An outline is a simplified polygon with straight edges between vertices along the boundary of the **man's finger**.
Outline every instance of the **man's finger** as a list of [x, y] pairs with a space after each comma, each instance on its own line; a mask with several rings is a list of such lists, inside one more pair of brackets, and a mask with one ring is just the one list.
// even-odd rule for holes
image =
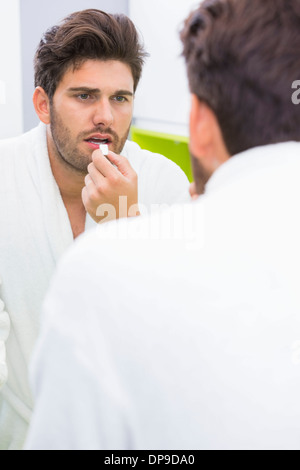
[[93, 161], [88, 167], [88, 175], [93, 182], [97, 188], [103, 183], [104, 178], [105, 178], [111, 175], [107, 173], [105, 177], [101, 171], [98, 170]]
[[126, 177], [131, 175], [133, 171], [133, 170], [127, 158], [121, 155], [118, 155], [111, 151], [110, 150], [106, 158], [111, 162], [111, 164], [115, 165], [120, 172]]
[[100, 149], [93, 152], [92, 157], [93, 163], [95, 167], [104, 177], [108, 177], [115, 173], [119, 171], [118, 168], [114, 167], [113, 165], [108, 158], [108, 157], [104, 156]]
[[87, 188], [90, 184], [94, 184], [92, 179], [90, 175], [88, 175], [90, 174], [86, 175], [85, 180], [85, 185]]

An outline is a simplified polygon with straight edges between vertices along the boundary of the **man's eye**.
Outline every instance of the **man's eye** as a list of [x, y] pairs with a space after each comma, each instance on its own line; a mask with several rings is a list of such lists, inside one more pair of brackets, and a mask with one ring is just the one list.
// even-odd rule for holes
[[78, 97], [80, 100], [85, 101], [89, 99], [90, 97], [90, 95], [88, 94], [81, 94], [79, 95], [78, 96]]
[[125, 97], [123, 96], [116, 96], [114, 97], [115, 101], [116, 101], [120, 103], [122, 103], [126, 101], [127, 101]]

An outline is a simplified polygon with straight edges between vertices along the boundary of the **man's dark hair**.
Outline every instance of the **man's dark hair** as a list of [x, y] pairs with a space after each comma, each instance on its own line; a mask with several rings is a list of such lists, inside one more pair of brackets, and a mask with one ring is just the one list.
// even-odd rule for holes
[[183, 55], [186, 61], [191, 92], [208, 105], [214, 112], [218, 120], [228, 152], [233, 155], [253, 147], [292, 140], [300, 141], [300, 107], [292, 103], [292, 83], [300, 76], [300, 0], [206, 0], [187, 19], [181, 33], [181, 38], [184, 46]]
[[46, 92], [51, 102], [58, 85], [66, 71], [71, 66], [75, 69], [81, 66], [83, 62], [89, 59], [110, 60], [118, 60], [128, 65], [131, 69], [134, 81], [134, 92], [140, 79], [145, 58], [147, 56], [134, 25], [128, 17], [122, 14], [108, 14], [102, 11], [94, 9], [89, 9], [73, 13], [64, 19], [62, 23], [47, 30], [40, 42], [34, 59], [35, 77], [35, 86], [41, 86]]

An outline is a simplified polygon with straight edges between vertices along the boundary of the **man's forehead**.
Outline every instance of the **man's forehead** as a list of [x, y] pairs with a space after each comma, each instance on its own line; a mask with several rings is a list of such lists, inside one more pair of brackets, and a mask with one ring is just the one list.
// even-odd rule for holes
[[73, 63], [65, 72], [58, 87], [69, 88], [74, 88], [83, 87], [93, 89], [100, 89], [107, 88], [127, 90], [133, 93], [134, 81], [131, 69], [129, 65], [117, 60], [94, 60], [88, 59], [74, 67]]

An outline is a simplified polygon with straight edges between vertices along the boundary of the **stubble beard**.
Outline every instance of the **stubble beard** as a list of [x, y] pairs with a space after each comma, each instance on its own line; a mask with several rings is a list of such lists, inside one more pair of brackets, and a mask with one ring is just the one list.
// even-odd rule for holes
[[52, 104], [50, 108], [50, 126], [54, 148], [55, 156], [62, 164], [75, 172], [85, 175], [88, 173], [87, 167], [92, 161], [92, 157], [93, 149], [84, 153], [77, 148], [87, 138], [91, 135], [99, 133], [112, 135], [113, 145], [112, 151], [117, 154], [121, 154], [129, 134], [131, 124], [122, 137], [119, 137], [112, 129], [101, 126], [95, 128], [81, 133], [74, 139], [69, 128], [65, 126], [62, 120]]
[[212, 172], [209, 172], [193, 154], [191, 154], [191, 158], [193, 174], [196, 187], [196, 191], [198, 195], [200, 195], [204, 194], [206, 184], [212, 175]]

